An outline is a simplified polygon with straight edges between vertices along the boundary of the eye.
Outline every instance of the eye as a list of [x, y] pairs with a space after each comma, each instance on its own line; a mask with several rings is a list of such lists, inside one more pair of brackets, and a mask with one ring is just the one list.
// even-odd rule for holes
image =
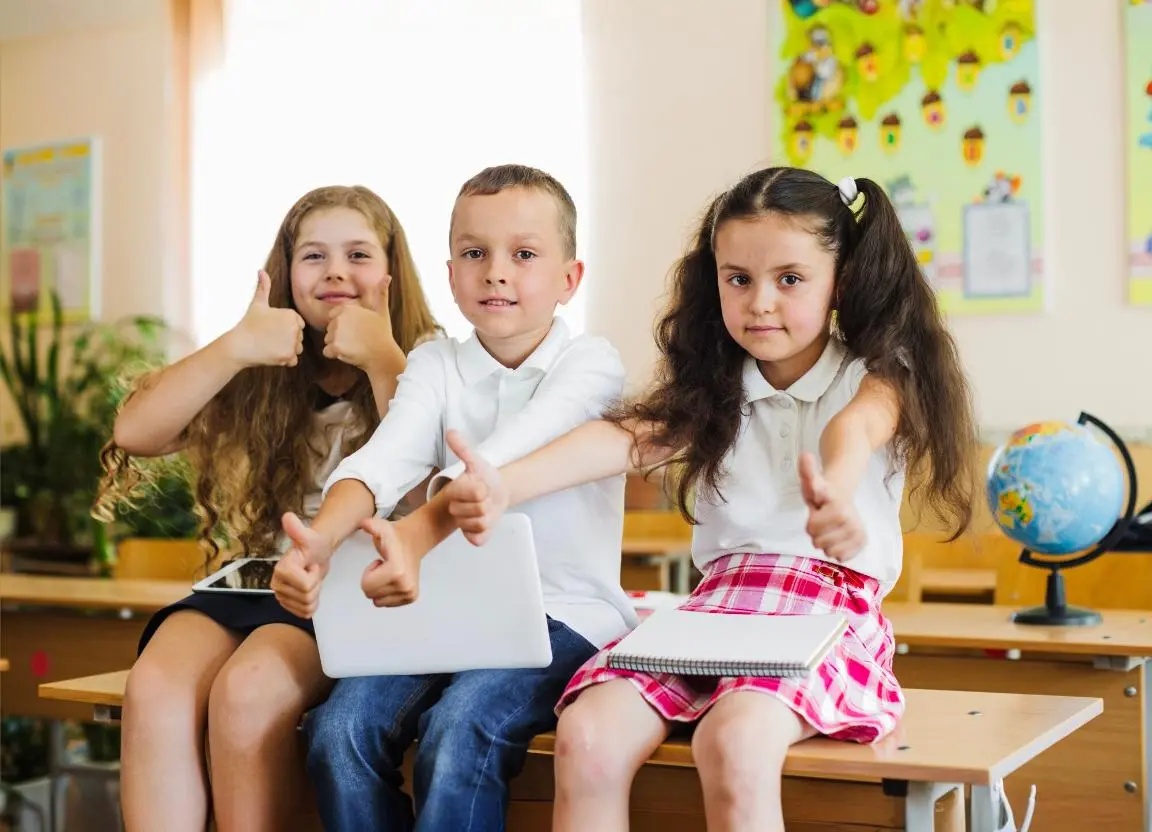
[[351, 253], [351, 257], [354, 259], [370, 259], [370, 255], [366, 252], [362, 251], [356, 251]]
[[801, 278], [797, 275], [790, 273], [780, 276], [780, 282], [786, 286], [793, 286], [797, 285], [801, 282]]
[[476, 248], [470, 248], [463, 251], [460, 255], [466, 259], [477, 259], [483, 256], [483, 250]]
[[750, 279], [747, 275], [741, 274], [733, 274], [725, 281], [734, 286], [746, 286], [750, 284]]
[[306, 261], [319, 258], [321, 256], [318, 252], [312, 251], [314, 252], [308, 252], [303, 255], [302, 259]]
[[529, 261], [536, 258], [538, 256], [536, 253], [526, 249], [522, 249], [517, 251], [515, 255], [516, 259], [520, 259], [525, 261]]

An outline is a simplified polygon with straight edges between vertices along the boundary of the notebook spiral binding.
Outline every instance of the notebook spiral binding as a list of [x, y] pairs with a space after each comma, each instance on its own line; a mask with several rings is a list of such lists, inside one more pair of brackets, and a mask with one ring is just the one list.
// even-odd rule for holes
[[790, 663], [710, 661], [702, 660], [688, 661], [672, 657], [644, 657], [612, 653], [608, 657], [608, 666], [614, 669], [648, 673], [658, 673], [689, 676], [726, 677], [742, 676], [792, 678], [807, 676], [811, 670]]

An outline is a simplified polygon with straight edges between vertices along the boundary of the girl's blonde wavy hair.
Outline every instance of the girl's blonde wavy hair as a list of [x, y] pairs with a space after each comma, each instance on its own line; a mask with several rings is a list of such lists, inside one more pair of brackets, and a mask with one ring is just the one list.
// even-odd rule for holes
[[[284, 511], [302, 512], [305, 494], [314, 487], [316, 469], [328, 453], [312, 444], [314, 403], [324, 362], [321, 339], [307, 338], [297, 367], [252, 367], [239, 372], [194, 418], [182, 435], [183, 451], [192, 467], [191, 483], [200, 522], [199, 538], [211, 561], [220, 553], [219, 540], [230, 540], [229, 548], [248, 556], [272, 555], [280, 532], [280, 517]], [[290, 265], [302, 221], [312, 211], [343, 207], [359, 211], [370, 221], [386, 254], [391, 281], [388, 291], [389, 315], [395, 340], [404, 353], [441, 330], [428, 307], [402, 225], [387, 204], [377, 195], [363, 186], [328, 186], [304, 195], [285, 216], [264, 267], [270, 278], [270, 306], [295, 309], [290, 286]], [[141, 465], [111, 440], [100, 453], [104, 473], [92, 515], [110, 523], [118, 506], [131, 504], [140, 497], [151, 478], [148, 464]], [[361, 371], [344, 397], [352, 404], [351, 420], [343, 440], [342, 455], [347, 455], [364, 444], [380, 421], [368, 376]], [[156, 373], [141, 377], [128, 397], [154, 383]]]

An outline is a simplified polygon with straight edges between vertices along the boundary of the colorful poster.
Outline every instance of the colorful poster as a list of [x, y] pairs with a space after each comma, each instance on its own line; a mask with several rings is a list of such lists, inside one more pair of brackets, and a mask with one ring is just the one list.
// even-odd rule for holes
[[772, 157], [779, 163], [811, 168], [834, 182], [845, 176], [867, 177], [882, 185], [894, 202], [923, 271], [936, 290], [942, 310], [950, 314], [1041, 311], [1044, 307], [1042, 183], [1039, 68], [1033, 0], [769, 0], [778, 9], [771, 22], [772, 52], [776, 76]]
[[15, 313], [48, 308], [50, 291], [58, 292], [67, 319], [75, 321], [98, 317], [99, 284], [97, 176], [98, 168], [98, 146], [93, 138], [5, 150], [3, 156], [4, 225], [0, 263], [0, 311]]
[[1126, 238], [1129, 243], [1129, 299], [1133, 304], [1152, 305], [1152, 72], [1152, 0], [1128, 0], [1125, 27], [1126, 48], [1125, 97], [1127, 113], [1125, 139], [1127, 158], [1128, 221]]

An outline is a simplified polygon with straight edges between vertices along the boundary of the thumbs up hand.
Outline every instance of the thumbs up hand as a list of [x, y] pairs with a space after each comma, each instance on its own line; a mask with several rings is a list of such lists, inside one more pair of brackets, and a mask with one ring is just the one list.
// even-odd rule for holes
[[449, 512], [468, 541], [478, 546], [483, 545], [487, 540], [493, 528], [507, 509], [510, 499], [508, 490], [501, 478], [499, 471], [486, 460], [474, 454], [456, 431], [449, 431], [446, 437], [449, 447], [465, 467], [464, 472], [444, 489], [449, 503]]
[[271, 287], [269, 275], [261, 269], [255, 294], [243, 318], [228, 334], [230, 351], [234, 359], [243, 367], [260, 366], [295, 366], [303, 349], [305, 321], [295, 310], [271, 306], [269, 300]]
[[386, 520], [374, 518], [362, 521], [359, 527], [371, 535], [380, 559], [369, 564], [362, 577], [361, 585], [363, 593], [378, 607], [392, 607], [410, 604], [417, 599], [419, 592], [419, 574], [421, 557], [405, 539], [402, 526]]
[[799, 472], [802, 496], [809, 509], [809, 518], [806, 528], [814, 547], [824, 552], [828, 557], [841, 562], [851, 559], [866, 545], [867, 537], [863, 522], [850, 495], [841, 495], [832, 486], [821, 472], [815, 457], [810, 453], [802, 453], [799, 462]]
[[303, 618], [310, 618], [317, 609], [320, 584], [327, 572], [332, 551], [331, 543], [321, 534], [305, 525], [296, 514], [290, 512], [283, 515], [282, 522], [285, 533], [293, 544], [292, 549], [278, 561], [272, 576], [271, 587], [280, 605], [293, 614]]
[[325, 334], [323, 355], [371, 372], [375, 365], [404, 367], [405, 355], [396, 343], [389, 313], [388, 288], [391, 278], [387, 275], [384, 280], [365, 291], [360, 303], [336, 306], [332, 311]]

